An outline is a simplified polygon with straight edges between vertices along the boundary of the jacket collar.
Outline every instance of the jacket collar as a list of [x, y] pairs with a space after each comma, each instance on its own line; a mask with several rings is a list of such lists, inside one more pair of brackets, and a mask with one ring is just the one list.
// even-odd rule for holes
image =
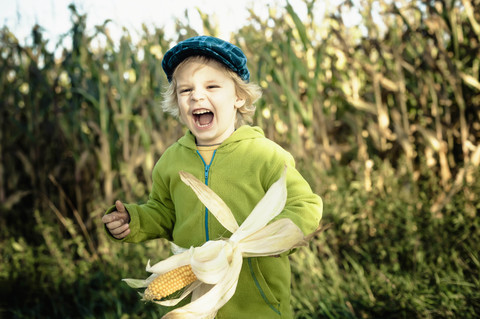
[[[262, 138], [265, 136], [263, 130], [259, 127], [255, 126], [253, 127], [248, 125], [244, 125], [240, 127], [229, 137], [219, 146], [219, 149], [231, 144], [247, 139]], [[188, 129], [184, 136], [179, 139], [178, 142], [181, 145], [190, 149], [196, 150], [197, 149], [195, 141], [195, 136]]]

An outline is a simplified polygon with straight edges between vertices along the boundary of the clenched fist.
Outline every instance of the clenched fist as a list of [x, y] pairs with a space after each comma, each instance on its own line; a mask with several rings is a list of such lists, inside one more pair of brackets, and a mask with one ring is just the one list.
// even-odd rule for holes
[[111, 235], [117, 239], [121, 239], [127, 236], [130, 232], [129, 224], [130, 220], [130, 217], [125, 207], [121, 201], [117, 200], [115, 203], [116, 211], [113, 212], [102, 217], [102, 221], [106, 226]]

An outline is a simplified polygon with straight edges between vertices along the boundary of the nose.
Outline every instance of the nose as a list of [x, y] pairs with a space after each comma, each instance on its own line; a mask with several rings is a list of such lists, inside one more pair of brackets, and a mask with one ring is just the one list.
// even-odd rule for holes
[[191, 96], [192, 100], [196, 101], [203, 100], [205, 97], [204, 91], [201, 89], [194, 89]]

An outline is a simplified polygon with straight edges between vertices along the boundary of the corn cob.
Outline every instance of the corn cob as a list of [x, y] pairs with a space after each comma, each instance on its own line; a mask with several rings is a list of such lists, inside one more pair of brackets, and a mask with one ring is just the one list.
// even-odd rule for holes
[[155, 278], [148, 286], [144, 293], [144, 299], [149, 300], [159, 300], [170, 295], [175, 292], [183, 288], [197, 280], [197, 278], [193, 272], [191, 265], [186, 265], [172, 270]]

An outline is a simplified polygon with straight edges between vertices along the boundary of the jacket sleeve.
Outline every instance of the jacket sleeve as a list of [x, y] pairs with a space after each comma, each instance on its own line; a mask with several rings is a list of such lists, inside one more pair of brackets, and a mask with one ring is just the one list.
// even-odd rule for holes
[[313, 232], [318, 228], [323, 212], [323, 203], [321, 197], [314, 193], [308, 183], [298, 171], [295, 167], [295, 163], [293, 158], [289, 153], [285, 152], [283, 157], [283, 162], [277, 162], [276, 169], [271, 170], [273, 173], [269, 183], [272, 184], [280, 177], [285, 165], [287, 166], [287, 199], [284, 210], [274, 219], [289, 218], [307, 235]]
[[[172, 241], [172, 233], [175, 220], [175, 214], [173, 202], [170, 197], [170, 193], [168, 185], [168, 180], [162, 175], [159, 163], [157, 163], [153, 171], [153, 186], [147, 202], [141, 205], [137, 204], [124, 204], [130, 216], [130, 234], [119, 241], [135, 243], [157, 238], [165, 238]], [[115, 205], [105, 212], [110, 213], [115, 210]], [[107, 233], [110, 237], [115, 238], [110, 234], [107, 229]]]

